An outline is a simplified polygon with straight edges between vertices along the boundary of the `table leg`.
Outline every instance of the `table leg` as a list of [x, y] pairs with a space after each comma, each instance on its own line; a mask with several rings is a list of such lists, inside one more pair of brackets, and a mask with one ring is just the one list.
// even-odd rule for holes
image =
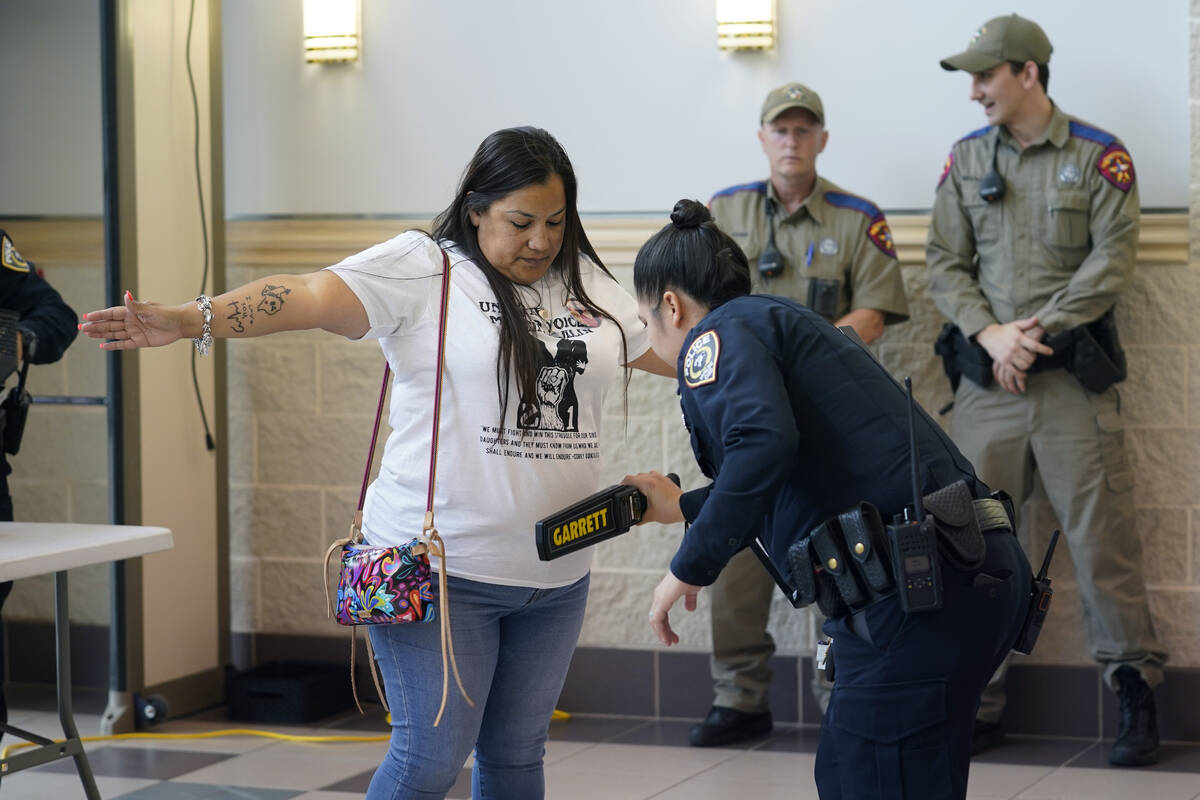
[[[71, 690], [71, 675], [69, 633], [69, 616], [67, 571], [55, 572], [55, 626], [57, 638], [57, 691], [60, 722], [68, 744], [74, 739], [78, 744], [79, 736], [73, 717]], [[80, 744], [73, 757], [88, 800], [101, 800], [86, 754]]]

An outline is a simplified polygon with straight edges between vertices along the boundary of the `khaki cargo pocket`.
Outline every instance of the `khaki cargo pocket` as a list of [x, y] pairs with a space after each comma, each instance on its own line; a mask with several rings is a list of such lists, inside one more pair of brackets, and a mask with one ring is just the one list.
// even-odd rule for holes
[[908, 683], [834, 687], [836, 694], [823, 735], [832, 735], [839, 775], [843, 787], [859, 787], [867, 796], [883, 800], [904, 800], [911, 797], [932, 800], [952, 797], [949, 756], [946, 741], [947, 693], [944, 679]]
[[1047, 193], [1047, 213], [1043, 218], [1043, 241], [1053, 247], [1075, 249], [1087, 247], [1089, 238], [1088, 222], [1090, 203], [1089, 194], [1081, 191], [1065, 192], [1060, 191]]
[[964, 178], [962, 182], [962, 203], [971, 221], [976, 241], [981, 242], [993, 242], [999, 239], [1001, 223], [1001, 206], [1000, 202], [987, 203], [979, 194], [979, 180]]
[[1126, 452], [1123, 420], [1117, 411], [1107, 411], [1097, 415], [1096, 419], [1100, 442], [1102, 465], [1109, 491], [1119, 493], [1131, 490], [1134, 484], [1134, 476], [1129, 464]]

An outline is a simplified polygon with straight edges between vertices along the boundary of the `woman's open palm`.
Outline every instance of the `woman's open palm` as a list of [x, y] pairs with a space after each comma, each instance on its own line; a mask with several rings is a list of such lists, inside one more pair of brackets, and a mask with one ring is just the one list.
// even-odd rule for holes
[[180, 306], [165, 306], [159, 303], [134, 301], [131, 292], [126, 291], [124, 305], [86, 313], [78, 330], [91, 338], [107, 340], [101, 344], [101, 348], [107, 350], [120, 350], [162, 346], [183, 338]]

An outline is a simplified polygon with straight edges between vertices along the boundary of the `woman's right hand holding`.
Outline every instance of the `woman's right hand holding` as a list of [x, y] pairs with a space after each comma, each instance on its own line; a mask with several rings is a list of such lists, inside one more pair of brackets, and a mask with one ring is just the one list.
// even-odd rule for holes
[[195, 302], [178, 306], [166, 306], [156, 303], [135, 301], [128, 290], [124, 297], [124, 305], [86, 313], [78, 330], [91, 338], [106, 340], [99, 346], [105, 350], [121, 350], [163, 346], [184, 338], [193, 338], [200, 335], [204, 317]]

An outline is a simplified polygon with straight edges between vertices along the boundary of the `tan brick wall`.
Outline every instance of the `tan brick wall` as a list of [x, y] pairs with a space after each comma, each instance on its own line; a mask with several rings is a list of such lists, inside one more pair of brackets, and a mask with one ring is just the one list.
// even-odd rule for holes
[[[1200, 461], [1200, 320], [1193, 311], [1200, 302], [1200, 283], [1194, 263], [1189, 265], [1183, 215], [1146, 215], [1135, 284], [1121, 304], [1119, 318], [1130, 364], [1130, 377], [1121, 387], [1131, 456], [1139, 470], [1137, 525], [1145, 547], [1145, 571], [1158, 633], [1171, 652], [1172, 666], [1200, 666], [1200, 527], [1200, 504], [1196, 476]], [[580, 644], [617, 647], [656, 647], [644, 619], [651, 593], [682, 532], [655, 526], [600, 547], [592, 580], [592, 597]], [[913, 314], [911, 321], [889, 328], [875, 348], [895, 377], [912, 376], [919, 401], [929, 410], [939, 409], [952, 398], [931, 344], [943, 320], [927, 296], [922, 247], [927, 217], [897, 217], [893, 222]], [[616, 479], [626, 470], [649, 468], [663, 453], [662, 469], [676, 469], [686, 479], [698, 480], [672, 389], [650, 376], [636, 375], [630, 389], [629, 441], [621, 442], [619, 409], [613, 408], [609, 416], [608, 453], [618, 453], [608, 473]], [[1081, 612], [1071, 561], [1063, 549], [1054, 562], [1055, 607], [1032, 661], [1055, 664], [1089, 664]], [[811, 639], [806, 614], [797, 614], [777, 595], [770, 627], [782, 653], [808, 653]], [[1040, 554], [1057, 522], [1040, 486], [1022, 514], [1024, 539]], [[696, 614], [677, 611], [683, 648], [705, 651], [711, 644], [704, 591]], [[657, 425], [662, 434], [658, 441], [647, 436]]]
[[[324, 615], [319, 563], [327, 542], [344, 534], [356, 498], [383, 361], [376, 345], [351, 343], [325, 333], [298, 333], [221, 344], [228, 348], [232, 606], [234, 631], [338, 635], [339, 631]], [[1136, 283], [1121, 305], [1120, 320], [1130, 363], [1130, 379], [1121, 387], [1131, 453], [1139, 468], [1138, 527], [1146, 547], [1145, 566], [1156, 623], [1176, 665], [1200, 666], [1200, 502], [1195, 475], [1200, 473], [1200, 328], [1197, 260], [1189, 260], [1188, 226], [1198, 231], [1195, 215], [1148, 215], [1144, 218]], [[99, 522], [107, 519], [104, 409], [39, 406], [31, 418], [27, 444], [13, 466], [19, 518]], [[599, 547], [581, 645], [654, 648], [654, 640], [644, 620], [649, 598], [682, 533], [678, 527], [652, 525]], [[232, 221], [228, 226], [229, 285], [278, 272], [318, 268], [418, 223], [404, 220]], [[627, 419], [616, 391], [606, 411], [606, 479], [616, 481], [627, 472], [651, 468], [676, 470], [688, 486], [699, 483], [671, 381], [637, 373], [629, 387]], [[934, 410], [949, 400], [948, 388], [930, 348], [942, 320], [926, 297], [922, 250], [925, 216], [897, 216], [892, 221], [914, 312], [912, 321], [889, 329], [876, 349], [894, 375], [912, 375], [920, 402]], [[1080, 609], [1068, 557], [1055, 559], [1056, 606], [1035, 658], [1043, 663], [1087, 664]], [[102, 394], [104, 360], [85, 343], [75, 345], [62, 363], [32, 372], [36, 392]], [[49, 277], [79, 311], [96, 306], [102, 285], [97, 238], [94, 261], [81, 254], [85, 246], [43, 257]], [[589, 234], [618, 278], [630, 287], [632, 254], [659, 222], [637, 218], [588, 219]], [[75, 619], [99, 624], [107, 621], [107, 570], [93, 567], [72, 580]], [[4, 611], [7, 618], [49, 619], [49, 582], [21, 581]], [[772, 626], [782, 652], [806, 653], [809, 634], [806, 615], [794, 613], [778, 597]], [[676, 612], [684, 648], [702, 651], [709, 647], [707, 599], [703, 592], [697, 613]], [[1038, 552], [1056, 522], [1040, 490], [1026, 510]], [[25, 229], [26, 240], [54, 241], [62, 235]], [[1194, 168], [1193, 189], [1200, 192], [1200, 175]]]
[[[376, 395], [380, 357], [375, 345], [344, 342], [322, 334], [298, 334], [270, 339], [229, 343], [234, 582], [248, 590], [247, 603], [234, 602], [236, 631], [334, 633], [317, 601], [295, 602], [307, 580], [318, 578], [317, 558], [324, 543], [344, 532], [354, 500]], [[1191, 311], [1200, 301], [1200, 285], [1187, 259], [1187, 232], [1183, 215], [1147, 216], [1143, 229], [1136, 284], [1120, 307], [1122, 329], [1130, 359], [1131, 377], [1122, 387], [1132, 453], [1140, 468], [1138, 525], [1146, 546], [1146, 569], [1157, 626], [1177, 665], [1200, 665], [1200, 555], [1194, 542], [1200, 513], [1193, 476], [1200, 465], [1200, 381], [1188, 379], [1200, 371], [1200, 323]], [[681, 534], [679, 527], [651, 525], [598, 547], [581, 645], [650, 648], [657, 646], [644, 620], [652, 588], [660, 578]], [[614, 482], [627, 472], [653, 468], [680, 472], [686, 486], [699, 483], [671, 381], [637, 373], [629, 387], [627, 419], [616, 391], [606, 410], [605, 479]], [[230, 223], [230, 282], [268, 275], [285, 262], [314, 268], [408, 227], [405, 221], [312, 221], [300, 232], [276, 227], [295, 223]], [[943, 320], [926, 297], [922, 246], [927, 218], [915, 215], [892, 220], [913, 308], [913, 320], [889, 329], [876, 348], [894, 375], [912, 375], [922, 404], [936, 410], [949, 399], [949, 389], [930, 345]], [[1079, 604], [1068, 557], [1055, 559], [1056, 608], [1035, 659], [1041, 663], [1088, 664]], [[622, 283], [631, 288], [631, 261], [638, 244], [658, 226], [654, 219], [594, 219], [587, 222], [594, 243]], [[783, 652], [806, 653], [809, 636], [806, 614], [793, 613], [779, 596], [771, 628]], [[684, 648], [703, 651], [710, 646], [706, 592], [696, 613], [676, 612]], [[1039, 553], [1056, 521], [1040, 490], [1025, 511]], [[302, 563], [313, 569], [295, 574]]]

